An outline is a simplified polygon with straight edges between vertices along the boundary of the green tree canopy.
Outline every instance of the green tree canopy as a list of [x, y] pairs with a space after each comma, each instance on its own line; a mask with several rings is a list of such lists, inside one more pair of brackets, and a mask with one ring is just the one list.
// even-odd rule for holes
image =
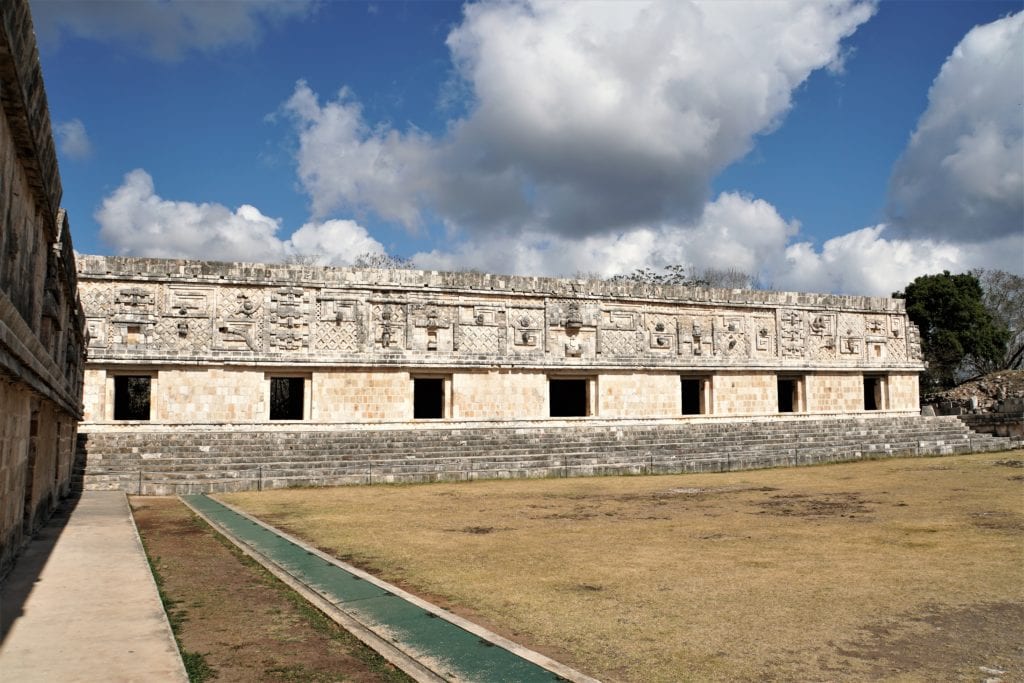
[[994, 317], [984, 304], [982, 287], [974, 274], [952, 275], [946, 271], [941, 274], [919, 276], [901, 292], [893, 293], [894, 297], [905, 299], [908, 316], [918, 327], [921, 333], [922, 351], [930, 366], [922, 379], [925, 390], [949, 388], [956, 384], [958, 371], [966, 361], [976, 363], [996, 362], [1004, 357], [1010, 335], [1005, 324]]

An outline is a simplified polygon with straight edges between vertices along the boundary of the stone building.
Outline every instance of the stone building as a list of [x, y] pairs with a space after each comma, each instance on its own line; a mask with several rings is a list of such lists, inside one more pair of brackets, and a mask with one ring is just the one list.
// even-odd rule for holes
[[68, 494], [72, 475], [76, 424], [80, 418], [84, 345], [82, 312], [76, 296], [76, 274], [67, 216], [58, 210], [62, 192], [37, 49], [27, 1], [7, 0], [0, 4], [0, 194], [0, 577], [8, 570], [23, 541], [48, 516], [61, 496]]
[[918, 414], [917, 375], [923, 368], [917, 334], [898, 299], [713, 289], [577, 280], [398, 270], [375, 270], [79, 256], [79, 286], [87, 320], [89, 359], [86, 371], [84, 405], [86, 425], [163, 424], [397, 423], [414, 427], [436, 419], [453, 423], [530, 421], [557, 418], [648, 419], [743, 418], [788, 413], [812, 415]]

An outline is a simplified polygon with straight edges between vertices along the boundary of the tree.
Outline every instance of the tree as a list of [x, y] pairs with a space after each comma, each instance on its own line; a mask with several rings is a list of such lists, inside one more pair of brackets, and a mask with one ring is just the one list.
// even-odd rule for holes
[[1017, 370], [1024, 369], [1024, 278], [1002, 270], [976, 269], [970, 273], [978, 278], [983, 291], [983, 303], [995, 319], [1003, 323], [1007, 328], [1010, 336], [1006, 351], [1002, 358], [996, 363], [976, 363], [975, 371], [980, 375], [1000, 370]]
[[660, 273], [648, 267], [634, 270], [633, 273], [616, 275], [608, 279], [612, 282], [634, 282], [659, 285], [690, 285], [705, 286], [705, 282], [688, 277], [685, 273], [685, 267], [681, 265], [670, 265], [664, 267]]
[[946, 389], [957, 384], [958, 372], [964, 365], [965, 360], [982, 363], [994, 361], [1003, 356], [1010, 335], [1005, 324], [995, 318], [984, 305], [982, 287], [974, 274], [952, 275], [946, 271], [941, 274], [919, 276], [901, 292], [894, 292], [893, 297], [906, 299], [907, 314], [920, 330], [923, 356], [930, 366], [922, 377], [922, 390]]
[[367, 268], [387, 270], [402, 270], [415, 268], [413, 261], [407, 258], [389, 255], [385, 253], [366, 252], [354, 257], [353, 266], [359, 268]]
[[696, 280], [705, 283], [705, 286], [728, 289], [758, 289], [755, 277], [748, 273], [735, 268], [706, 268], [698, 273]]

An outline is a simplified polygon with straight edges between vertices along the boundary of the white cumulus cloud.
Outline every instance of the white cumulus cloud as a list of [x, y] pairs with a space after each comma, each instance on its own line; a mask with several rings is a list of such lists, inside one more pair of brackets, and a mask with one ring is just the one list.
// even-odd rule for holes
[[83, 160], [89, 158], [92, 153], [92, 145], [84, 125], [78, 118], [56, 124], [54, 128], [60, 153], [73, 160]]
[[238, 261], [279, 262], [293, 255], [316, 257], [319, 262], [347, 266], [357, 256], [365, 252], [381, 253], [385, 250], [363, 227], [350, 220], [332, 220], [307, 223], [294, 232], [290, 239], [279, 239], [280, 220], [263, 215], [255, 206], [243, 205], [233, 211], [221, 204], [166, 200], [156, 193], [152, 177], [141, 168], [126, 174], [122, 184], [104, 199], [95, 216], [101, 227], [100, 236], [122, 255]]
[[314, 8], [311, 0], [259, 0], [202, 2], [187, 0], [35, 0], [31, 3], [34, 22], [44, 44], [57, 45], [63, 32], [91, 40], [123, 43], [165, 61], [179, 60], [188, 51], [212, 52], [224, 47], [236, 45], [253, 45], [259, 42], [267, 26], [290, 17], [304, 17]]
[[579, 237], [626, 229], [637, 224], [696, 219], [702, 212], [712, 177], [750, 150], [755, 135], [775, 128], [790, 107], [793, 91], [816, 69], [836, 66], [841, 58], [840, 42], [873, 14], [874, 4], [844, 0], [764, 3], [651, 1], [650, 2], [573, 2], [525, 1], [466, 5], [463, 21], [446, 39], [454, 63], [471, 96], [467, 117], [449, 122], [447, 133], [434, 139], [413, 128], [403, 133], [386, 122], [378, 125], [365, 121], [357, 102], [345, 91], [325, 104], [301, 81], [285, 107], [295, 118], [300, 137], [299, 176], [318, 216], [339, 209], [362, 209], [413, 227], [428, 213], [467, 230], [519, 230], [533, 224], [559, 234]]
[[1024, 232], [1024, 68], [1024, 11], [971, 30], [949, 56], [929, 91], [929, 104], [891, 178], [888, 210], [895, 228], [909, 236], [941, 238], [957, 242], [977, 242]]

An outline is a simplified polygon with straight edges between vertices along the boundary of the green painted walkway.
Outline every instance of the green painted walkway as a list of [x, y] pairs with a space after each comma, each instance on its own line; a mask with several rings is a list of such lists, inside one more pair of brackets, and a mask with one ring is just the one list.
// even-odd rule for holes
[[566, 679], [423, 608], [330, 562], [266, 527], [239, 514], [215, 500], [203, 495], [181, 496], [189, 505], [242, 541], [359, 622], [381, 636], [443, 678], [479, 682], [503, 682], [562, 681]]

